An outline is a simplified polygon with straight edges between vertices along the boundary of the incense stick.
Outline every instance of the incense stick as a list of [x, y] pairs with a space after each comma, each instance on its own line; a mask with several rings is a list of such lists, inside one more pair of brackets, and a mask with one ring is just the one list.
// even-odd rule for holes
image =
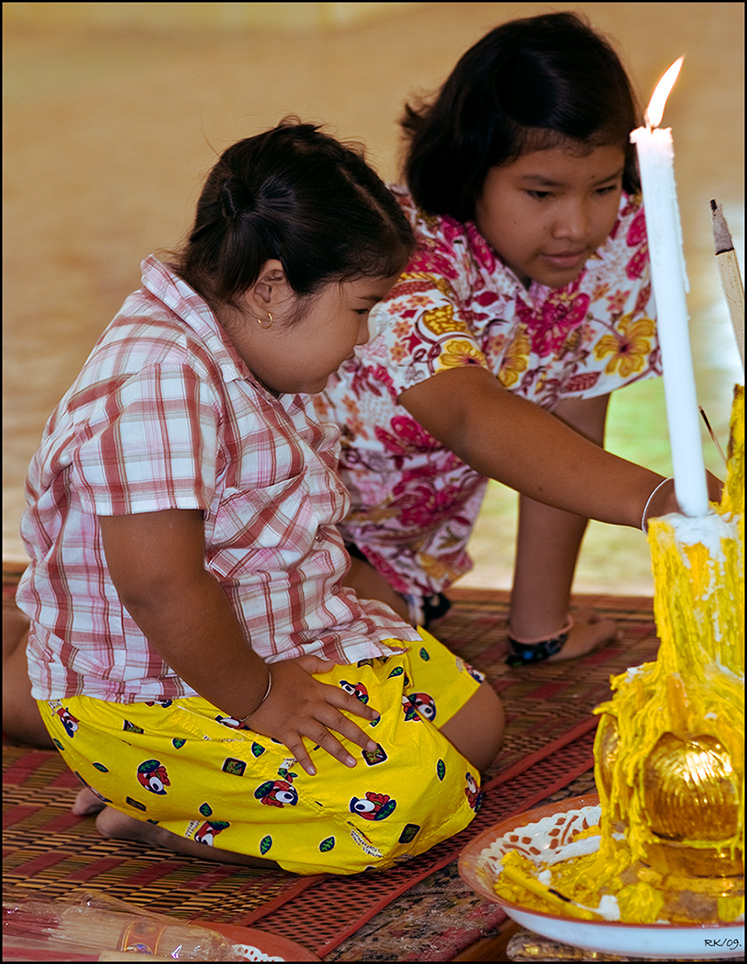
[[702, 406], [699, 406], [699, 410], [707, 430], [725, 465], [727, 465], [727, 459], [717, 438], [711, 426], [704, 410]]
[[727, 303], [744, 370], [745, 361], [744, 350], [745, 331], [744, 326], [745, 307], [744, 302], [744, 290], [732, 238], [722, 211], [721, 205], [711, 198], [712, 222], [717, 264], [722, 287]]
[[[500, 873], [513, 883], [518, 885], [530, 893], [540, 898], [565, 916], [584, 919], [604, 919], [601, 915], [590, 909], [577, 904], [571, 899], [561, 894], [556, 890], [545, 885], [539, 881], [526, 875], [517, 868], [508, 866], [503, 862]], [[493, 887], [497, 890], [500, 877]]]

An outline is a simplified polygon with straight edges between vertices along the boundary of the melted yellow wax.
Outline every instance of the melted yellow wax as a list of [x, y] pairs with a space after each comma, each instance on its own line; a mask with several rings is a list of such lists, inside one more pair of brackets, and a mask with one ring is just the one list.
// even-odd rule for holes
[[[676, 514], [651, 521], [649, 535], [654, 581], [654, 612], [661, 645], [656, 660], [611, 679], [614, 698], [594, 710], [602, 716], [595, 746], [595, 776], [601, 804], [601, 845], [598, 852], [553, 865], [551, 886], [578, 904], [595, 909], [602, 893], [616, 897], [621, 922], [646, 923], [663, 919], [687, 919], [690, 912], [729, 922], [744, 914], [743, 875], [714, 888], [712, 879], [700, 879], [682, 869], [692, 851], [723, 853], [739, 866], [744, 848], [744, 389], [737, 385], [731, 419], [727, 478], [721, 502], [706, 520], [690, 520]], [[661, 771], [651, 771], [651, 759], [662, 760], [662, 778], [683, 777], [672, 792], [676, 807], [660, 806], [658, 813], [645, 803], [646, 792], [651, 795]], [[686, 861], [663, 878], [650, 867], [649, 848], [665, 848], [675, 840], [678, 859]], [[694, 746], [695, 778], [667, 758], [668, 747]], [[675, 810], [689, 834], [662, 833], [672, 823]], [[718, 767], [707, 753], [698, 756], [697, 744], [718, 748]], [[535, 893], [529, 905], [556, 913]], [[529, 903], [528, 894], [513, 889], [511, 896], [519, 903]], [[616, 745], [610, 753], [609, 725], [615, 722]], [[495, 890], [501, 895], [509, 881], [498, 879]]]
[[[612, 830], [624, 828], [624, 847], [631, 867], [646, 861], [649, 847], [663, 842], [650, 826], [668, 823], [668, 813], [651, 813], [644, 801], [644, 773], [646, 760], [666, 733], [688, 742], [704, 737], [714, 738], [723, 747], [726, 772], [714, 780], [712, 771], [705, 774], [703, 785], [694, 790], [683, 780], [679, 801], [684, 811], [690, 806], [690, 825], [700, 823], [703, 832], [676, 839], [680, 847], [698, 850], [726, 850], [733, 859], [744, 852], [744, 390], [737, 386], [732, 413], [727, 480], [720, 505], [712, 507], [715, 515], [704, 520], [701, 541], [697, 541], [699, 520], [687, 520], [680, 515], [653, 519], [648, 530], [654, 580], [654, 613], [661, 643], [657, 660], [611, 680], [615, 697], [594, 712], [611, 715], [616, 720], [618, 744], [612, 765], [609, 794], [601, 775], [602, 751], [599, 733], [595, 750], [596, 775], [602, 809], [602, 844], [596, 865], [599, 872], [620, 862], [620, 843], [612, 840]], [[715, 805], [723, 805], [730, 795], [738, 800], [737, 817], [720, 837], [709, 824], [710, 793]], [[629, 902], [627, 913], [650, 919], [648, 912], [634, 899]], [[708, 806], [696, 799], [697, 793], [705, 795]], [[729, 918], [733, 920], [733, 900], [729, 906]]]

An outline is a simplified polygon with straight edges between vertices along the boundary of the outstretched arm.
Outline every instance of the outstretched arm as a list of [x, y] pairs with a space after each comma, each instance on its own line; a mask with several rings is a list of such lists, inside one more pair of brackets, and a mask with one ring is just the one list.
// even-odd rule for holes
[[[663, 476], [612, 454], [587, 439], [538, 406], [505, 390], [491, 373], [479, 367], [461, 367], [442, 372], [404, 391], [398, 400], [424, 428], [479, 473], [503, 483], [540, 503], [603, 522], [640, 527], [644, 506]], [[662, 487], [653, 499], [646, 517], [678, 511], [671, 486]], [[719, 483], [709, 479], [710, 497], [719, 498]]]

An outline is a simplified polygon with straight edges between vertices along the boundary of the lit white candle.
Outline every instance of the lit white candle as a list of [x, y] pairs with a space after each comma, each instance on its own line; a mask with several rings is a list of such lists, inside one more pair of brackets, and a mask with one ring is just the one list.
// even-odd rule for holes
[[680, 58], [664, 74], [655, 90], [645, 114], [646, 126], [633, 131], [629, 139], [636, 145], [641, 178], [660, 346], [662, 359], [666, 407], [677, 501], [684, 515], [694, 517], [707, 515], [709, 508], [689, 333], [686, 294], [688, 287], [682, 243], [682, 236], [673, 167], [674, 154], [671, 130], [659, 128], [666, 100], [675, 82], [684, 58]]

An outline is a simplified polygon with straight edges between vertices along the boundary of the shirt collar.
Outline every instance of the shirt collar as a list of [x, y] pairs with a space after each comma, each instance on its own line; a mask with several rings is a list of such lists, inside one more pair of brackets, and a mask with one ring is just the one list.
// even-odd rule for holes
[[224, 381], [243, 380], [256, 381], [250, 370], [238, 353], [213, 312], [202, 297], [179, 276], [165, 264], [152, 255], [141, 262], [142, 286], [157, 298], [179, 318], [205, 345], [219, 367]]

